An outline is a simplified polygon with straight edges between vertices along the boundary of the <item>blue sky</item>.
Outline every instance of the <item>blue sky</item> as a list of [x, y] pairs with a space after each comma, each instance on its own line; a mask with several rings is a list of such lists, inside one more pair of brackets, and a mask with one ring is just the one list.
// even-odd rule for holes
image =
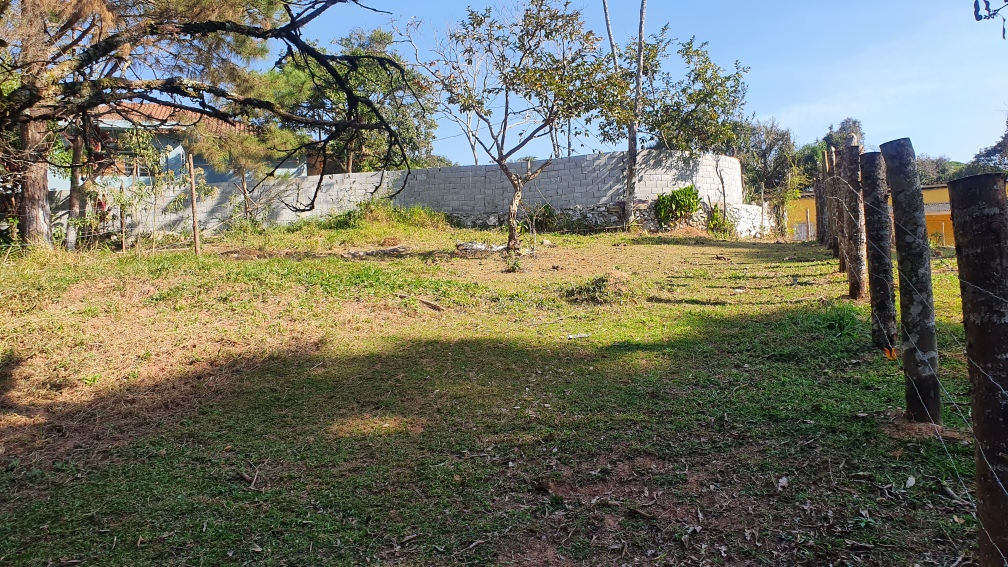
[[[895, 138], [911, 137], [918, 154], [942, 155], [967, 162], [977, 151], [996, 142], [1004, 132], [1008, 101], [1008, 41], [1002, 40], [1000, 22], [974, 22], [971, 2], [965, 0], [806, 2], [674, 2], [650, 0], [648, 8], [647, 33], [652, 33], [668, 22], [673, 36], [707, 41], [713, 59], [726, 69], [736, 60], [751, 68], [748, 78], [747, 112], [759, 118], [773, 117], [795, 132], [799, 143], [811, 142], [850, 115], [863, 121], [868, 149]], [[419, 19], [424, 22], [421, 49], [433, 42], [433, 35], [464, 16], [467, 7], [484, 8], [496, 0], [417, 2], [370, 0], [369, 6], [391, 12], [397, 20]], [[390, 17], [350, 5], [334, 7], [305, 34], [325, 42], [345, 34], [355, 27], [387, 27]], [[621, 44], [636, 34], [639, 2], [610, 0], [615, 35]], [[435, 151], [465, 165], [473, 159], [456, 126], [445, 123], [438, 131]], [[575, 0], [575, 5], [584, 10], [588, 27], [605, 36], [601, 0]], [[612, 149], [593, 139], [585, 139], [580, 152]], [[528, 153], [545, 156], [549, 150], [539, 146]]]

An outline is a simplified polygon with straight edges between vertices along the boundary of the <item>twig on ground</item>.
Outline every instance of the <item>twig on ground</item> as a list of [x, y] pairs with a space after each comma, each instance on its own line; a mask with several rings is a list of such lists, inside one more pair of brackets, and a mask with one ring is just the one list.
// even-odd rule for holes
[[396, 296], [402, 299], [415, 299], [422, 304], [436, 311], [441, 312], [446, 311], [446, 308], [434, 302], [417, 297], [410, 296], [405, 294], [395, 293]]

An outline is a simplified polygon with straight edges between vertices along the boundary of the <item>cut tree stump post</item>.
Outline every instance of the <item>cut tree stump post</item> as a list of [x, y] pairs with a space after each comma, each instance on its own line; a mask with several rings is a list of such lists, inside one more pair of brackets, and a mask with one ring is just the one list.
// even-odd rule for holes
[[815, 185], [816, 209], [816, 234], [818, 242], [824, 246], [828, 246], [830, 236], [828, 222], [828, 196], [826, 193], [826, 182], [827, 176], [825, 154], [820, 156], [821, 160], [818, 174]]
[[984, 567], [1002, 567], [1008, 554], [1008, 437], [1008, 202], [1003, 174], [986, 174], [949, 182], [950, 204], [958, 263], [969, 373], [971, 382], [973, 429], [976, 440], [976, 475], [977, 517], [983, 527], [979, 535], [979, 562]]
[[897, 326], [891, 245], [893, 228], [888, 202], [889, 191], [886, 181], [885, 163], [882, 154], [878, 152], [871, 152], [861, 155], [861, 165], [867, 246], [868, 278], [872, 317], [872, 334], [873, 342], [878, 348], [895, 350], [897, 345]]
[[197, 200], [197, 195], [195, 177], [195, 172], [192, 153], [187, 152], [187, 157], [189, 173], [190, 191], [192, 219], [192, 229], [194, 240], [194, 251], [197, 256], [201, 255], [200, 233], [198, 221]]
[[856, 135], [852, 134], [847, 146], [843, 149], [844, 173], [844, 182], [842, 186], [844, 192], [846, 233], [847, 239], [847, 271], [849, 287], [849, 295], [852, 300], [863, 300], [868, 291], [868, 275], [866, 253], [867, 243], [865, 229], [865, 217], [861, 183], [860, 156], [863, 150]]
[[940, 424], [942, 403], [938, 371], [939, 367], [935, 322], [930, 254], [923, 199], [914, 150], [908, 137], [882, 144], [880, 148], [886, 165], [887, 178], [892, 194], [898, 269], [903, 351], [902, 356], [906, 388], [907, 418], [913, 421]]
[[842, 178], [835, 148], [829, 147], [829, 159], [832, 183], [831, 200], [833, 204], [835, 244], [835, 256], [839, 259], [838, 272], [847, 273], [847, 261], [845, 244], [846, 240], [845, 221], [845, 204], [843, 199]]

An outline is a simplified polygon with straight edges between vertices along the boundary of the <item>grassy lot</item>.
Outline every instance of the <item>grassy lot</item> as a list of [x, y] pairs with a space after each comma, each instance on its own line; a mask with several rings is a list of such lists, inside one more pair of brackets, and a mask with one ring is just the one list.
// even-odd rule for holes
[[[846, 285], [826, 251], [813, 245], [713, 241], [705, 238], [637, 235], [558, 236], [516, 265], [499, 257], [465, 258], [454, 253], [455, 242], [476, 239], [505, 240], [502, 234], [448, 229], [436, 214], [388, 211], [266, 231], [238, 231], [211, 243], [201, 259], [186, 252], [46, 254], [8, 257], [0, 272], [0, 565], [374, 564], [947, 565], [972, 551], [978, 531], [968, 506], [947, 496], [973, 484], [972, 448], [955, 405], [968, 401], [954, 260], [939, 260], [935, 269], [948, 412], [942, 436], [900, 422], [903, 388], [900, 366], [870, 349], [867, 307], [839, 299]], [[400, 244], [410, 249], [403, 256], [344, 259], [341, 254]]]

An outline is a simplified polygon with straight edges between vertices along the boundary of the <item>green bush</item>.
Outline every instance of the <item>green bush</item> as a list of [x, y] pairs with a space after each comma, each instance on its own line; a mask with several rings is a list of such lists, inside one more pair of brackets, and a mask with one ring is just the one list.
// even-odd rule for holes
[[533, 226], [537, 232], [556, 232], [564, 229], [564, 220], [556, 210], [548, 203], [528, 207], [526, 223], [530, 231]]
[[662, 226], [671, 226], [683, 219], [691, 217], [699, 210], [700, 204], [699, 193], [693, 184], [673, 191], [668, 194], [662, 194], [657, 197], [654, 207], [656, 220]]
[[733, 222], [729, 219], [724, 211], [715, 206], [711, 208], [707, 221], [707, 229], [709, 233], [717, 238], [726, 239], [735, 236], [736, 232], [736, 228]]

